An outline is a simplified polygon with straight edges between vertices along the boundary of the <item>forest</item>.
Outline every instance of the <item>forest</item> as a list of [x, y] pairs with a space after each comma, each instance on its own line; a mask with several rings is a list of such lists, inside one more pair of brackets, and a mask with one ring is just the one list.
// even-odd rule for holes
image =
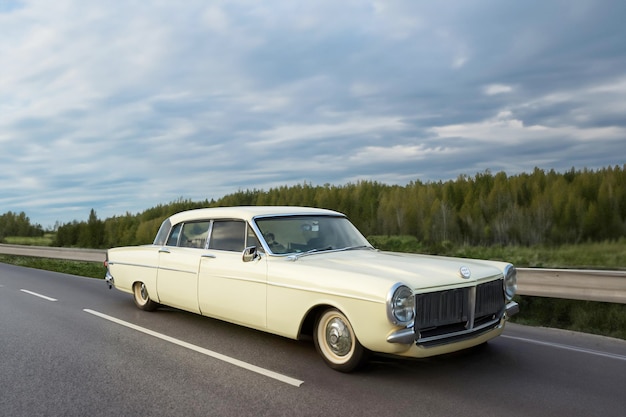
[[162, 221], [168, 216], [176, 212], [193, 208], [244, 205], [297, 205], [327, 208], [345, 213], [365, 236], [411, 236], [424, 243], [447, 242], [457, 245], [556, 245], [615, 240], [626, 235], [626, 165], [593, 170], [572, 170], [562, 173], [535, 168], [532, 173], [508, 176], [503, 172], [493, 174], [488, 171], [443, 182], [412, 182], [404, 186], [365, 181], [343, 185], [314, 186], [306, 183], [263, 190], [240, 190], [216, 200], [194, 201], [182, 199], [154, 207], [137, 214], [128, 213], [103, 220], [97, 218], [96, 212], [92, 209], [86, 222], [74, 222], [61, 225], [56, 233], [56, 245], [100, 248], [151, 243]]
[[[520, 246], [577, 244], [583, 242], [617, 241], [626, 235], [626, 165], [597, 169], [570, 170], [562, 173], [535, 168], [533, 172], [509, 176], [502, 172], [494, 174], [487, 170], [472, 176], [460, 176], [455, 180], [432, 182], [413, 181], [405, 185], [388, 185], [372, 181], [361, 181], [344, 185], [330, 185], [316, 186], [306, 183], [263, 190], [240, 190], [216, 200], [193, 201], [182, 198], [135, 214], [129, 213], [101, 220], [92, 208], [86, 221], [75, 221], [57, 226], [54, 245], [98, 248], [151, 243], [162, 221], [171, 214], [192, 208], [245, 205], [297, 205], [327, 208], [345, 213], [366, 237], [379, 236], [409, 236], [427, 244], [446, 242], [453, 245], [516, 245]], [[16, 233], [44, 233], [40, 226], [14, 227], [28, 219], [22, 212], [19, 216], [10, 212], [0, 217], [0, 237]]]
[[2, 243], [5, 237], [10, 236], [33, 237], [39, 237], [44, 235], [44, 229], [38, 224], [31, 224], [29, 217], [27, 216], [25, 212], [15, 213], [10, 211], [0, 215], [0, 243]]

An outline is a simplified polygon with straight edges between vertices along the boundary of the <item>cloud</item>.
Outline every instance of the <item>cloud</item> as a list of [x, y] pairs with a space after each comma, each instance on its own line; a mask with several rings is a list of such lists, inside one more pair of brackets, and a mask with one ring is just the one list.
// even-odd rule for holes
[[626, 102], [626, 31], [622, 23], [626, 5], [608, 0], [543, 2], [534, 0], [507, 5], [495, 0], [436, 2], [393, 1], [294, 2], [214, 1], [97, 2], [29, 0], [0, 2], [0, 212], [25, 210], [31, 219], [46, 226], [87, 217], [92, 207], [102, 217], [138, 211], [182, 197], [196, 199], [215, 198], [244, 188], [263, 188], [307, 182], [340, 184], [365, 179], [400, 184], [416, 180], [446, 180], [488, 169], [514, 174], [538, 167], [548, 169], [595, 168], [622, 163]]
[[308, 125], [284, 125], [260, 133], [260, 141], [254, 146], [279, 146], [286, 143], [295, 143], [299, 145], [316, 141], [323, 140], [335, 141], [339, 138], [347, 136], [372, 135], [378, 135], [384, 132], [403, 130], [405, 126], [402, 121], [395, 118], [380, 117], [378, 118], [358, 118], [350, 120], [339, 120], [335, 123], [316, 124]]
[[484, 88], [484, 94], [490, 96], [500, 94], [509, 93], [513, 91], [513, 87], [511, 86], [499, 84], [491, 84], [485, 87]]

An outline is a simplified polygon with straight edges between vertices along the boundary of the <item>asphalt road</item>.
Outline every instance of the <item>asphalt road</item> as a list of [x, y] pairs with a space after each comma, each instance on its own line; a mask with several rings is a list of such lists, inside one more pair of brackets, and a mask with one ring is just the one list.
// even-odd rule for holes
[[361, 372], [343, 375], [326, 367], [316, 353], [312, 343], [294, 341], [172, 309], [160, 309], [152, 314], [135, 309], [131, 296], [107, 288], [103, 281], [0, 264], [0, 416], [338, 416], [623, 416], [626, 409], [626, 342], [618, 340], [563, 331], [509, 325], [503, 336], [481, 347], [442, 357], [420, 360], [402, 360], [378, 356]]

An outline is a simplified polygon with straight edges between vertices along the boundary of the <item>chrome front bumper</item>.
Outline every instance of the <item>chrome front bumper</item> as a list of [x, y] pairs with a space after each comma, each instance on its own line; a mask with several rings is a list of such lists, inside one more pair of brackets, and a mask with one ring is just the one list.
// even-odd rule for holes
[[425, 347], [450, 343], [476, 336], [499, 326], [502, 319], [506, 319], [518, 313], [519, 311], [519, 303], [511, 301], [505, 307], [503, 316], [497, 319], [477, 327], [461, 331], [418, 340], [414, 327], [408, 327], [397, 331], [391, 334], [387, 338], [387, 342], [391, 343], [408, 344], [417, 343]]
[[505, 316], [507, 318], [508, 318], [518, 313], [519, 313], [520, 309], [519, 310], [519, 305], [517, 302], [511, 301], [506, 305]]

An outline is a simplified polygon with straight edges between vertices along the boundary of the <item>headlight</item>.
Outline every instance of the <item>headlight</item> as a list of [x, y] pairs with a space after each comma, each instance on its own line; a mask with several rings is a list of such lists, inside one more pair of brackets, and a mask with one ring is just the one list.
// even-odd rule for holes
[[503, 289], [507, 300], [511, 300], [515, 294], [517, 290], [517, 276], [516, 269], [513, 265], [509, 264], [505, 267], [504, 272]]
[[387, 299], [388, 318], [394, 325], [407, 325], [413, 322], [415, 315], [415, 297], [412, 290], [408, 287], [400, 283], [396, 283], [390, 290]]

